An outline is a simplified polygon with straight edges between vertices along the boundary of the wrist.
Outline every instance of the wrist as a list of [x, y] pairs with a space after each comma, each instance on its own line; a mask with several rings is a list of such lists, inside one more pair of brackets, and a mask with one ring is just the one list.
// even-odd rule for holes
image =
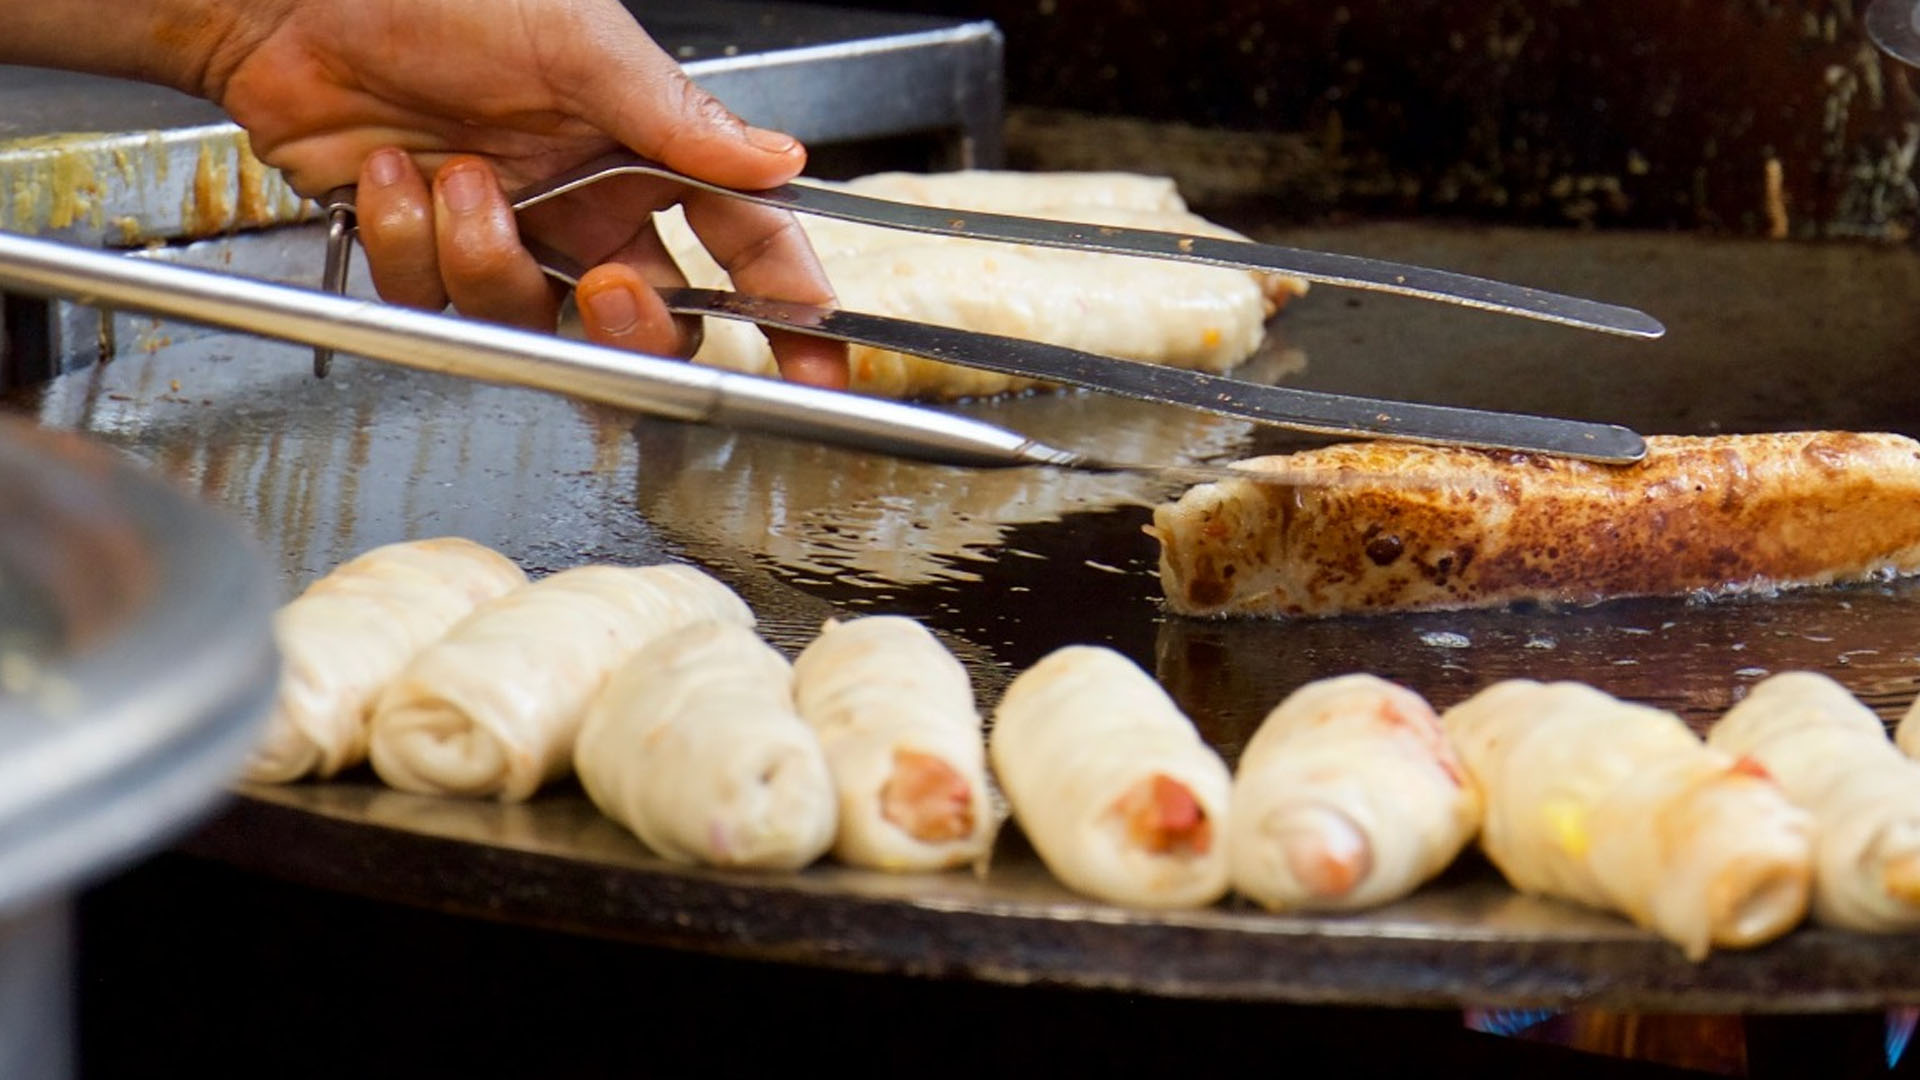
[[147, 81], [216, 100], [233, 65], [283, 17], [285, 0], [68, 0], [58, 4], [0, 4], [0, 62], [52, 67]]

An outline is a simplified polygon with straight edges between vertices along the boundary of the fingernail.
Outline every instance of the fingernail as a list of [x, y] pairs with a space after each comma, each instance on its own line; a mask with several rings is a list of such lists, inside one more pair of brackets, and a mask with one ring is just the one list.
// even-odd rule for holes
[[785, 154], [790, 152], [799, 144], [794, 137], [785, 133], [756, 127], [746, 127], [745, 132], [747, 141], [756, 148], [765, 152], [776, 154]]
[[632, 330], [638, 321], [639, 311], [635, 298], [629, 290], [623, 287], [614, 286], [602, 289], [582, 297], [582, 301], [588, 313], [603, 333], [620, 335]]
[[448, 209], [456, 213], [469, 213], [481, 208], [487, 196], [485, 179], [478, 170], [470, 168], [457, 168], [442, 177], [442, 190], [443, 198]]
[[375, 152], [368, 160], [368, 172], [370, 180], [375, 187], [389, 187], [401, 181], [403, 174], [403, 156], [399, 150], [386, 149]]

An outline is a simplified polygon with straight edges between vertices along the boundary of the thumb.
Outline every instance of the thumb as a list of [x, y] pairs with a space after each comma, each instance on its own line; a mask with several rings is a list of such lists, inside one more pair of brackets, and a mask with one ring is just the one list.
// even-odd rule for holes
[[596, 43], [597, 48], [564, 48], [561, 53], [572, 58], [564, 75], [568, 84], [557, 88], [574, 102], [580, 117], [632, 150], [686, 174], [729, 187], [752, 189], [776, 186], [800, 174], [806, 163], [806, 149], [791, 135], [750, 126], [688, 76], [618, 4], [610, 0], [591, 9], [596, 13], [579, 27], [574, 40]]

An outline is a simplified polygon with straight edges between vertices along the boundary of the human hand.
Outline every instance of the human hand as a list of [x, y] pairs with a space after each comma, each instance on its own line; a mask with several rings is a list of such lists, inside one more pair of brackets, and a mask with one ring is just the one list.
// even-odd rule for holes
[[[693, 229], [743, 292], [815, 304], [833, 303], [832, 289], [792, 215], [648, 178], [610, 179], [514, 216], [503, 190], [519, 188], [621, 145], [724, 187], [764, 188], [791, 180], [805, 164], [805, 150], [788, 135], [748, 127], [688, 79], [615, 0], [269, 0], [245, 6], [208, 55], [201, 90], [248, 130], [255, 153], [310, 196], [356, 181], [359, 228], [377, 289], [389, 301], [436, 310], [450, 302], [464, 314], [551, 331], [560, 300], [520, 241], [520, 229], [593, 268], [576, 291], [588, 335], [600, 343], [657, 353], [685, 353], [693, 343], [661, 303], [653, 288], [685, 283], [651, 226], [651, 212], [681, 202]], [[845, 347], [816, 338], [770, 334], [783, 375], [796, 381], [842, 387], [846, 380]]]

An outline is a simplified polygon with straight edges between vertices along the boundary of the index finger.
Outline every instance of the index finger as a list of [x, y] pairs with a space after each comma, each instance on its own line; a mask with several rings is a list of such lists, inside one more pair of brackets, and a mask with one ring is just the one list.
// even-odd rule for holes
[[[780, 300], [829, 306], [838, 302], [831, 285], [803, 230], [791, 213], [697, 190], [689, 193], [683, 202], [688, 224], [742, 293]], [[846, 385], [848, 378], [847, 349], [843, 343], [792, 333], [769, 331], [767, 335], [783, 376], [793, 381], [838, 388]]]

